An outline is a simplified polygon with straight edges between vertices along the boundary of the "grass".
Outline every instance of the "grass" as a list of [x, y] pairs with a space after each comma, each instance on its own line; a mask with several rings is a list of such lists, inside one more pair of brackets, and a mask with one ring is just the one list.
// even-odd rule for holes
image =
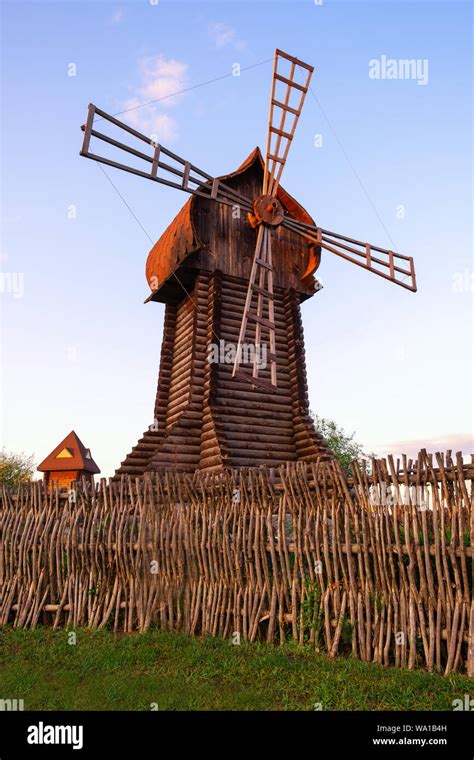
[[193, 639], [185, 635], [153, 631], [145, 634], [115, 635], [108, 631], [77, 630], [77, 645], [69, 645], [67, 631], [41, 628], [34, 630], [0, 630], [0, 699], [23, 699], [25, 710], [150, 710], [153, 703], [160, 710], [314, 710], [317, 702], [326, 710], [452, 710], [452, 700], [473, 692], [473, 681], [464, 676], [454, 675], [447, 677], [422, 671], [405, 671], [393, 668], [388, 669], [351, 658], [330, 659], [308, 647], [301, 648], [291, 643], [284, 646], [257, 644], [234, 646], [231, 641], [214, 638]]

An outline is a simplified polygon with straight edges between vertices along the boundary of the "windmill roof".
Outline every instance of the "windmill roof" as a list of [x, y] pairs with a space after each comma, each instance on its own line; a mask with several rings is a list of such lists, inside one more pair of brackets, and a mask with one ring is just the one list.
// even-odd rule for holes
[[[152, 288], [152, 278], [157, 278], [159, 288], [170, 275], [169, 266], [169, 252], [173, 249], [173, 259], [176, 266], [180, 265], [188, 256], [201, 250], [204, 246], [195, 229], [193, 218], [193, 208], [198, 197], [192, 195], [152, 248], [147, 258], [146, 271], [147, 280], [152, 290], [156, 290], [156, 286]], [[315, 222], [305, 209], [280, 185], [277, 191], [277, 198], [293, 217], [308, 224], [315, 225]], [[218, 178], [224, 181], [244, 173], [257, 162], [264, 171], [264, 161], [260, 150], [257, 146], [236, 170]]]
[[[277, 197], [285, 208], [297, 219], [306, 223], [314, 225], [315, 222], [305, 209], [279, 184], [277, 192]], [[253, 165], [257, 160], [260, 164], [263, 171], [265, 164], [259, 147], [257, 146], [249, 155], [241, 165], [233, 172], [220, 178], [224, 180], [241, 174]]]
[[40, 471], [83, 470], [93, 474], [99, 474], [100, 470], [95, 462], [92, 458], [90, 450], [85, 447], [75, 432], [71, 431], [41, 463], [36, 467]]

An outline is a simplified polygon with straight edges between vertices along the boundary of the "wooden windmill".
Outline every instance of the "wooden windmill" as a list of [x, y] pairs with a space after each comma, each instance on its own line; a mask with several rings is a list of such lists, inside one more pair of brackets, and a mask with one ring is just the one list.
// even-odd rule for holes
[[[190, 193], [191, 197], [152, 249], [147, 260], [146, 275], [152, 292], [146, 300], [166, 303], [160, 367], [153, 423], [116, 472], [140, 475], [147, 471], [169, 467], [218, 471], [228, 467], [275, 465], [295, 460], [314, 461], [329, 454], [309, 415], [303, 334], [299, 304], [321, 288], [314, 276], [323, 249], [409, 290], [416, 291], [413, 258], [322, 229], [279, 184], [314, 67], [276, 49], [271, 92], [269, 122], [265, 161], [257, 147], [240, 167], [231, 174], [215, 178], [156, 142], [91, 104], [88, 111], [81, 156]], [[91, 140], [101, 141], [102, 153], [91, 152]], [[117, 150], [127, 163], [116, 161]], [[129, 142], [122, 142], [124, 131]]]

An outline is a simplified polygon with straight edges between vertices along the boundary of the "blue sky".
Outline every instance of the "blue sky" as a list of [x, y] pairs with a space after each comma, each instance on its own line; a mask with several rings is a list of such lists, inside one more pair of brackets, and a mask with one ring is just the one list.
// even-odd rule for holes
[[[148, 292], [144, 271], [150, 241], [95, 164], [79, 157], [82, 125], [89, 101], [112, 113], [229, 74], [235, 62], [243, 68], [271, 59], [277, 46], [316, 66], [312, 84], [319, 103], [308, 96], [282, 182], [323, 227], [390, 248], [415, 257], [419, 291], [413, 295], [327, 253], [317, 274], [325, 288], [303, 306], [311, 406], [316, 413], [333, 418], [356, 436], [367, 450], [412, 453], [420, 447], [472, 451], [472, 160], [472, 4], [452, 2], [241, 2], [110, 2], [2, 2], [2, 322], [2, 443], [10, 450], [34, 453], [38, 462], [73, 428], [90, 448], [104, 475], [110, 475], [151, 421], [159, 360], [163, 306], [142, 303]], [[271, 66], [271, 61], [123, 116], [214, 176], [235, 169], [257, 144], [265, 145]], [[184, 194], [111, 170], [107, 172], [153, 240], [158, 238], [186, 200]], [[382, 58], [428, 60], [426, 84], [414, 79], [370, 79], [369, 61]], [[322, 147], [315, 147], [315, 135], [322, 135]]]

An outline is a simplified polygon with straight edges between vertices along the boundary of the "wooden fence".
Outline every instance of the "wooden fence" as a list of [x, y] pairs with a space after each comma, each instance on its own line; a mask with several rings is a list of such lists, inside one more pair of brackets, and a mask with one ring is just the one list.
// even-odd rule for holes
[[474, 677], [473, 535], [472, 466], [437, 454], [434, 459], [422, 451], [414, 464], [386, 459], [373, 461], [370, 475], [363, 464], [353, 464], [353, 477], [347, 478], [336, 462], [286, 467], [278, 472], [260, 469], [209, 477], [168, 472], [139, 479], [103, 480], [93, 489], [80, 484], [70, 493], [48, 492], [40, 482], [12, 494], [4, 490], [0, 510], [0, 626], [31, 627], [38, 625], [107, 627], [127, 632], [157, 628], [249, 640], [308, 642], [327, 654], [352, 653], [363, 660], [411, 668], [418, 666], [443, 672], [466, 671]]

